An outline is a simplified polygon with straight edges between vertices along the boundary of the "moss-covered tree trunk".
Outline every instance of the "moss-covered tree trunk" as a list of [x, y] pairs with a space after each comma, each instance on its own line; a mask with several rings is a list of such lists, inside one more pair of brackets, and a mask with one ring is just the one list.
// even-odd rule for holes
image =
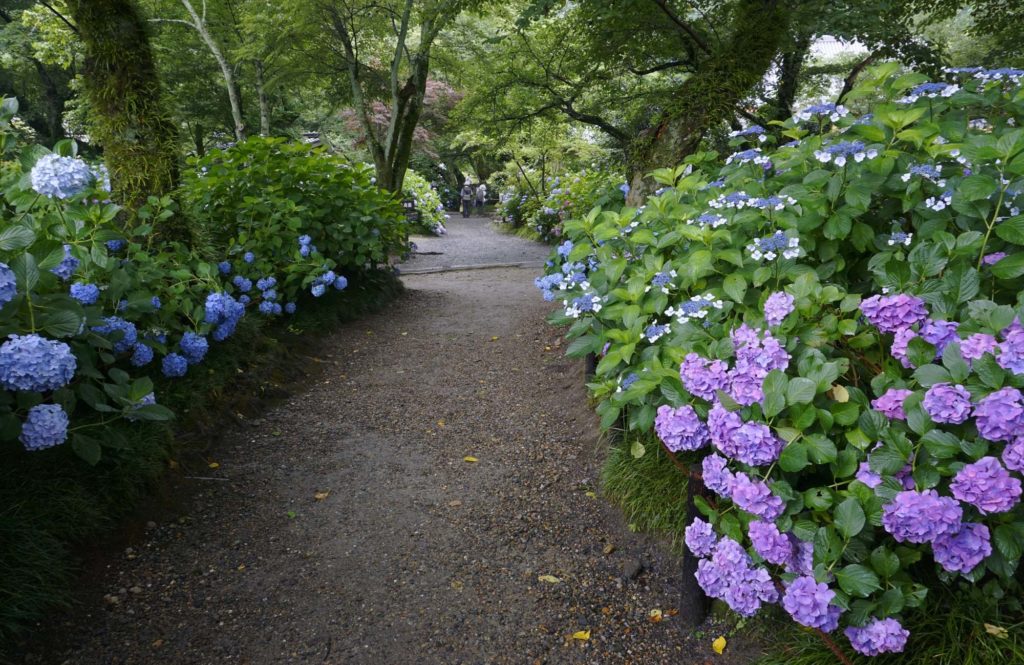
[[713, 51], [690, 78], [685, 81], [672, 101], [667, 104], [668, 110], [656, 124], [641, 135], [629, 149], [628, 166], [631, 190], [627, 201], [632, 205], [639, 205], [657, 185], [645, 175], [658, 168], [677, 166], [687, 155], [697, 151], [708, 129], [732, 117], [738, 105], [762, 79], [778, 53], [787, 29], [788, 12], [775, 0], [740, 0], [736, 5], [728, 36], [723, 44]]
[[172, 190], [177, 181], [177, 131], [163, 105], [161, 85], [157, 73], [146, 24], [132, 0], [68, 0], [68, 9], [79, 30], [85, 49], [84, 83], [91, 112], [90, 130], [94, 140], [103, 148], [105, 161], [110, 171], [115, 198], [131, 209], [138, 207], [151, 195], [163, 195]]

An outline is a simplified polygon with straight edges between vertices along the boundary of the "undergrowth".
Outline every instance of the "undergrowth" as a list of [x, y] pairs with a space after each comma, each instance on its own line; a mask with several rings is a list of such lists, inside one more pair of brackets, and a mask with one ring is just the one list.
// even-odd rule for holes
[[310, 362], [300, 357], [308, 350], [310, 337], [382, 308], [403, 290], [400, 282], [389, 273], [371, 273], [352, 280], [349, 288], [303, 304], [294, 317], [273, 321], [252, 313], [241, 320], [236, 336], [214, 348], [201, 368], [176, 381], [157, 382], [161, 402], [180, 415], [174, 426], [160, 423], [124, 423], [122, 433], [132, 444], [124, 450], [110, 450], [95, 467], [86, 465], [67, 445], [29, 454], [17, 447], [0, 447], [0, 655], [13, 639], [48, 612], [68, 606], [82, 560], [82, 548], [106, 537], [154, 488], [170, 461], [209, 447], [212, 436], [240, 412], [254, 412], [263, 398], [282, 396], [281, 386], [306, 376]]
[[687, 479], [673, 464], [657, 441], [651, 436], [644, 441], [645, 452], [640, 458], [634, 457], [631, 452], [632, 440], [617, 441], [610, 446], [601, 474], [601, 481], [604, 494], [622, 508], [632, 529], [659, 535], [668, 539], [674, 552], [683, 553], [683, 531], [688, 522], [686, 500]]

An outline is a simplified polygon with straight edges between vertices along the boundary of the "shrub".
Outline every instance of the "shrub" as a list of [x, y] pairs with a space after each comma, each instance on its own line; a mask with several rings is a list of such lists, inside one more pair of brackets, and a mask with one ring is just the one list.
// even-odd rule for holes
[[434, 190], [429, 182], [414, 171], [408, 170], [405, 177], [403, 189], [403, 198], [414, 200], [419, 216], [419, 223], [413, 227], [413, 231], [426, 234], [442, 235], [447, 232], [444, 224], [448, 217], [438, 192]]
[[563, 236], [563, 221], [584, 215], [596, 206], [621, 208], [628, 188], [617, 174], [605, 171], [583, 170], [578, 173], [548, 178], [546, 185], [550, 188], [542, 201], [532, 190], [509, 189], [500, 198], [498, 211], [501, 219], [516, 228], [524, 226], [535, 232], [542, 241], [549, 242]]
[[849, 99], [884, 98], [860, 117], [835, 104], [814, 105], [771, 130], [751, 127], [732, 137], [737, 150], [720, 164], [711, 153], [692, 155], [683, 166], [654, 174], [665, 187], [640, 210], [596, 211], [564, 225], [567, 238], [554, 257], [555, 272], [536, 280], [547, 297], [563, 301], [555, 323], [572, 323], [570, 353], [601, 355], [592, 389], [605, 427], [626, 415], [631, 429], [655, 430], [665, 448], [698, 466], [712, 495], [697, 502], [702, 513], [686, 531], [687, 546], [701, 560], [697, 578], [704, 590], [746, 616], [777, 602], [800, 624], [829, 633], [842, 626], [854, 649], [868, 655], [902, 651], [908, 635], [898, 620], [943, 582], [977, 588], [1018, 612], [1018, 569], [1024, 525], [1020, 503], [1024, 421], [1024, 340], [1020, 278], [1024, 271], [1024, 218], [1017, 208], [1024, 185], [1024, 97], [1019, 86], [1021, 70], [950, 70], [950, 82], [931, 82], [917, 73], [898, 74], [891, 64], [876, 70]]

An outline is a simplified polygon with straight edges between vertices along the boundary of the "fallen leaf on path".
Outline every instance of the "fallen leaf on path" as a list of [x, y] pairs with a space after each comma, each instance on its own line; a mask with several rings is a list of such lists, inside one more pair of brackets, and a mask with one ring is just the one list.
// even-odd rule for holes
[[220, 467], [220, 464], [216, 462], [210, 462], [207, 466], [211, 469], [216, 469]]
[[499, 337], [497, 336], [492, 336], [491, 339], [492, 342], [495, 341], [499, 340]]
[[437, 426], [442, 428], [445, 427], [445, 420], [443, 419], [439, 419], [437, 422]]
[[1008, 632], [1005, 628], [987, 623], [984, 623], [984, 626], [987, 633], [996, 637], [1004, 639], [1008, 638]]
[[713, 650], [718, 654], [722, 654], [723, 653], [727, 643], [724, 636], [720, 636], [713, 641], [712, 646]]
[[652, 623], [660, 623], [663, 619], [663, 613], [661, 609], [656, 608], [649, 611], [649, 617]]
[[464, 583], [458, 580], [453, 580], [451, 583], [451, 587], [453, 590], [460, 591], [464, 588]]
[[604, 546], [603, 550], [603, 554], [607, 556], [614, 552], [616, 548], [614, 544], [609, 543]]
[[586, 490], [585, 495], [590, 498], [596, 498], [596, 493], [593, 491], [587, 491]]
[[560, 583], [561, 581], [560, 579], [552, 575], [547, 574], [538, 576], [538, 581], [554, 584]]
[[665, 613], [669, 616], [672, 617], [677, 615], [679, 611], [675, 608], [671, 608]]
[[164, 643], [164, 639], [157, 639], [152, 643], [152, 647], [156, 648], [160, 648]]
[[330, 491], [317, 492], [313, 495], [316, 501], [322, 501], [330, 495]]
[[243, 571], [246, 569], [246, 565], [243, 563], [244, 564], [239, 564], [239, 566], [237, 568], [238, 571]]
[[178, 461], [171, 459], [168, 460], [168, 465], [169, 469], [173, 470], [177, 470], [179, 467]]
[[479, 461], [477, 457], [471, 456], [466, 456], [463, 458], [465, 462], [470, 463], [476, 463]]
[[463, 504], [461, 500], [453, 500], [448, 503], [449, 508], [450, 507], [459, 507]]
[[577, 640], [581, 640], [585, 641], [590, 639], [591, 634], [591, 630], [580, 630], [582, 631], [577, 631], [572, 634], [572, 638]]

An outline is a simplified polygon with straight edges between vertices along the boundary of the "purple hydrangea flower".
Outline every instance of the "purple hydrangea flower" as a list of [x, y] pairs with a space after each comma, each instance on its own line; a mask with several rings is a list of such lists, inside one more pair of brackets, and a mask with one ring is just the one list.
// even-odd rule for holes
[[749, 524], [748, 535], [755, 550], [763, 558], [770, 563], [778, 565], [783, 565], [789, 562], [794, 554], [793, 543], [787, 535], [781, 534], [774, 523], [758, 520], [754, 520]]
[[961, 354], [964, 360], [970, 363], [981, 358], [986, 353], [995, 354], [998, 347], [997, 339], [991, 335], [983, 333], [975, 333], [960, 342]]
[[835, 592], [830, 589], [827, 584], [817, 583], [812, 576], [803, 576], [795, 579], [788, 586], [782, 598], [782, 604], [784, 608], [796, 622], [810, 628], [817, 628], [829, 633], [838, 627], [838, 619], [842, 611], [840, 607], [829, 604], [835, 597]]
[[963, 523], [957, 532], [940, 536], [933, 541], [932, 545], [935, 561], [947, 571], [968, 574], [986, 558], [992, 554], [992, 548], [990, 542], [990, 533], [988, 527], [979, 523]]
[[732, 491], [732, 487], [735, 477], [733, 473], [727, 469], [727, 460], [716, 454], [712, 454], [705, 457], [702, 462], [702, 478], [705, 486], [723, 498], [730, 498]]
[[1012, 387], [1005, 387], [990, 394], [979, 401], [974, 411], [975, 422], [979, 433], [983, 438], [992, 441], [1009, 441], [1019, 435], [1024, 421], [1024, 398], [1020, 391]]
[[896, 620], [892, 618], [873, 619], [861, 627], [849, 627], [845, 629], [844, 633], [850, 641], [852, 647], [858, 652], [867, 656], [874, 656], [884, 653], [899, 653], [903, 651], [910, 633]]
[[1002, 460], [1004, 465], [1009, 469], [1019, 472], [1024, 472], [1024, 436], [1019, 436], [1006, 446], [1002, 453]]
[[751, 616], [757, 612], [763, 602], [777, 602], [778, 594], [767, 571], [761, 568], [753, 567], [751, 559], [744, 549], [732, 539], [725, 537], [718, 542], [710, 559], [703, 559], [699, 562], [696, 577], [699, 585], [709, 596], [723, 600], [735, 611], [744, 616]]
[[982, 260], [984, 265], [993, 265], [1001, 260], [1006, 257], [1007, 254], [1004, 252], [995, 252], [984, 256]]
[[893, 357], [899, 360], [901, 364], [904, 368], [911, 369], [915, 367], [908, 357], [908, 349], [909, 343], [913, 338], [917, 337], [917, 333], [909, 328], [903, 328], [895, 332], [892, 345], [891, 344], [890, 352]]
[[790, 533], [789, 539], [793, 546], [793, 555], [785, 565], [786, 572], [803, 575], [812, 575], [814, 564], [813, 562], [814, 548], [813, 542], [801, 541]]
[[725, 390], [728, 385], [727, 364], [720, 360], [709, 361], [694, 353], [690, 353], [685, 356], [680, 368], [680, 376], [683, 384], [687, 391], [693, 395], [708, 401], [716, 399], [716, 390]]
[[793, 311], [795, 300], [793, 296], [785, 292], [779, 291], [771, 294], [767, 299], [764, 305], [764, 315], [767, 326], [776, 326], [780, 324], [788, 314]]
[[1011, 476], [995, 457], [987, 456], [965, 466], [956, 475], [950, 486], [950, 490], [955, 498], [976, 507], [983, 514], [1007, 512], [1019, 502], [1022, 491], [1021, 481]]
[[716, 446], [727, 456], [753, 466], [769, 464], [777, 460], [785, 443], [773, 434], [768, 426], [759, 422], [748, 422], [731, 431], [731, 435]]
[[962, 516], [962, 510], [957, 501], [948, 497], [940, 497], [933, 488], [922, 492], [904, 491], [897, 494], [892, 501], [883, 507], [882, 526], [899, 542], [923, 543], [932, 541], [938, 536], [956, 532], [960, 527]]
[[1024, 374], [1024, 330], [1013, 329], [1007, 334], [1003, 342], [998, 344], [997, 362], [1003, 368], [1015, 374]]
[[873, 490], [882, 483], [882, 476], [872, 471], [868, 462], [861, 462], [854, 478]]
[[675, 408], [665, 405], [658, 407], [655, 423], [655, 431], [668, 450], [675, 452], [696, 450], [706, 445], [709, 439], [708, 427], [701, 421], [693, 407], [688, 405]]
[[924, 300], [905, 294], [894, 295], [874, 295], [862, 301], [860, 308], [865, 317], [882, 332], [895, 332], [921, 322], [927, 318]]
[[880, 412], [891, 420], [906, 420], [906, 415], [903, 409], [903, 403], [907, 397], [911, 395], [913, 391], [904, 389], [890, 388], [881, 396], [870, 403], [873, 409]]
[[785, 508], [785, 502], [779, 497], [772, 494], [768, 485], [760, 481], [750, 479], [745, 473], [736, 473], [731, 486], [731, 498], [738, 507], [747, 512], [757, 516], [766, 521], [773, 521], [783, 514]]
[[716, 400], [709, 413], [707, 422], [709, 427], [711, 442], [718, 448], [729, 447], [733, 434], [744, 424], [738, 413], [728, 411]]
[[959, 323], [940, 320], [934, 320], [928, 319], [921, 329], [921, 335], [924, 340], [935, 346], [937, 357], [941, 357], [945, 347], [948, 343], [959, 341], [957, 333]]
[[971, 395], [962, 385], [952, 385], [948, 383], [939, 383], [930, 387], [925, 394], [922, 405], [933, 421], [937, 423], [958, 424], [965, 422], [969, 417], [971, 409]]
[[685, 543], [692, 554], [699, 557], [704, 557], [710, 555], [714, 549], [717, 543], [717, 537], [711, 524], [699, 518], [694, 518], [693, 522], [685, 529], [684, 534]]

